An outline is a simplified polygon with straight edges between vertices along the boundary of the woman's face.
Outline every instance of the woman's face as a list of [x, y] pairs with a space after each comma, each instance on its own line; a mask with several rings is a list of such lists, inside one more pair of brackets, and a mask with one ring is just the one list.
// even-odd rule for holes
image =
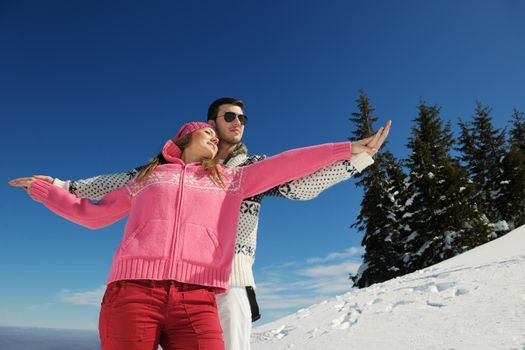
[[217, 153], [218, 149], [218, 143], [219, 141], [213, 128], [204, 128], [196, 130], [192, 134], [190, 143], [185, 147], [185, 152], [187, 152], [196, 158], [201, 159], [210, 159], [214, 158]]

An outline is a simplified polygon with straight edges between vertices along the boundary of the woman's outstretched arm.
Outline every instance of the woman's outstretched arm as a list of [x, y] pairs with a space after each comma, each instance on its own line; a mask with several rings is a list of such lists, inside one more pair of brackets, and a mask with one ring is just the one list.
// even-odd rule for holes
[[242, 168], [244, 174], [243, 191], [244, 197], [249, 197], [267, 190], [279, 184], [311, 174], [320, 169], [339, 160], [350, 160], [353, 153], [357, 154], [362, 152], [366, 152], [370, 155], [374, 155], [382, 145], [389, 132], [391, 122], [389, 121], [386, 126], [381, 128], [376, 134], [368, 138], [351, 143], [347, 142], [320, 145], [296, 149], [284, 152], [280, 154]]
[[26, 187], [30, 196], [35, 200], [43, 203], [49, 209], [58, 215], [71, 221], [86, 227], [93, 229], [99, 228], [110, 225], [126, 216], [131, 205], [131, 196], [126, 187], [123, 187], [111, 192], [105, 196], [97, 203], [93, 203], [87, 199], [81, 199], [63, 189], [52, 184], [45, 180], [33, 176], [32, 180], [24, 182], [25, 186], [21, 186], [15, 182], [10, 182], [13, 186]]

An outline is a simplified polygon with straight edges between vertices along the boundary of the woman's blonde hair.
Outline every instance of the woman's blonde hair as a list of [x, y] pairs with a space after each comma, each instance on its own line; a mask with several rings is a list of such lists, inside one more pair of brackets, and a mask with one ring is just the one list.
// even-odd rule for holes
[[[162, 164], [166, 164], [167, 162], [162, 153], [162, 152], [155, 157], [150, 160], [149, 163], [142, 167], [139, 171], [136, 178], [139, 184], [142, 185], [153, 171], [155, 170], [157, 166]], [[205, 159], [201, 161], [201, 166], [206, 170], [210, 172], [211, 177], [215, 184], [225, 189], [225, 185], [222, 176], [219, 169], [217, 158], [216, 157], [212, 159]], [[189, 145], [191, 141], [191, 135], [193, 134], [189, 134], [174, 141], [173, 142], [183, 151], [185, 147]]]

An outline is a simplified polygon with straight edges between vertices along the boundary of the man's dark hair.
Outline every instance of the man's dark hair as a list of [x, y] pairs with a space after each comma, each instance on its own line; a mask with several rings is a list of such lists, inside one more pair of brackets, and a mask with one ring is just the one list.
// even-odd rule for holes
[[215, 120], [219, 111], [220, 106], [222, 105], [229, 104], [234, 105], [240, 107], [243, 111], [244, 113], [244, 104], [242, 100], [234, 98], [227, 97], [223, 97], [216, 100], [211, 103], [208, 109], [208, 113], [207, 117], [208, 121], [211, 120]]

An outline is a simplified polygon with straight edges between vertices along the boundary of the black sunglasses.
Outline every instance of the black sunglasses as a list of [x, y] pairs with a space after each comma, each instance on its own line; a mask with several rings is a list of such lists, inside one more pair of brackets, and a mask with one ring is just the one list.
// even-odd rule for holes
[[237, 114], [233, 112], [225, 112], [223, 116], [225, 121], [229, 123], [234, 121], [236, 117], [238, 118], [241, 125], [246, 125], [248, 118], [246, 115], [241, 114]]

